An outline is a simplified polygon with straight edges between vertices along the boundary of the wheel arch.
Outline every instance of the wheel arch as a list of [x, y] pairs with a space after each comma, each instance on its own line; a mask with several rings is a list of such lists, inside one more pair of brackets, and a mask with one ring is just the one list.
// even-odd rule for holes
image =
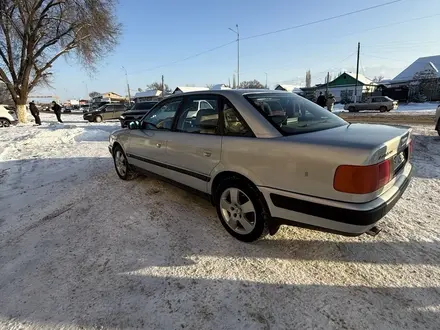
[[211, 201], [214, 205], [215, 195], [215, 193], [217, 188], [222, 181], [227, 178], [234, 177], [245, 181], [252, 185], [255, 189], [259, 191], [259, 190], [256, 183], [251, 179], [247, 176], [236, 171], [230, 170], [223, 170], [225, 171], [218, 172], [214, 177], [210, 184], [209, 191], [211, 199]]

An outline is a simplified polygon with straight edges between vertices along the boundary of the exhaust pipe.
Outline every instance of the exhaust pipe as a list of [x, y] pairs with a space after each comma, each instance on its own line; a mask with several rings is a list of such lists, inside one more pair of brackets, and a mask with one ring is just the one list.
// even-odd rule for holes
[[374, 236], [378, 235], [381, 231], [382, 229], [377, 226], [375, 226], [373, 227], [365, 233], [368, 235], [371, 236], [375, 237]]

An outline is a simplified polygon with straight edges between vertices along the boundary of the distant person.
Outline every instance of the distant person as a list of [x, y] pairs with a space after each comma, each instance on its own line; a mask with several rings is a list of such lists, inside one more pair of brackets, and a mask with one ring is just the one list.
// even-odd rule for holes
[[326, 98], [321, 91], [320, 94], [317, 99], [317, 104], [322, 107], [326, 107]]
[[335, 97], [331, 94], [330, 94], [326, 102], [327, 107], [328, 111], [332, 112], [333, 110], [334, 105], [336, 100], [335, 101]]
[[63, 123], [63, 121], [61, 119], [61, 106], [54, 101], [52, 101], [52, 110], [54, 111], [57, 118], [58, 122]]
[[29, 108], [31, 113], [35, 120], [36, 125], [41, 125], [41, 120], [39, 116], [39, 111], [36, 105], [35, 105], [34, 101], [31, 101], [29, 104]]

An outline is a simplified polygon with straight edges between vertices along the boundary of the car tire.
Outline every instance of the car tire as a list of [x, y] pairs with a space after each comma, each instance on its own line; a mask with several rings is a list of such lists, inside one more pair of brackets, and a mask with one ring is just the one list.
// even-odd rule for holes
[[11, 123], [8, 119], [2, 118], [0, 120], [0, 128], [3, 127], [10, 127]]
[[116, 146], [113, 151], [113, 158], [116, 172], [121, 179], [127, 181], [132, 180], [138, 177], [138, 173], [134, 170], [133, 169], [128, 162], [127, 158], [124, 152], [120, 146]]
[[99, 116], [96, 116], [94, 121], [98, 123], [102, 122], [102, 117], [98, 115]]
[[436, 126], [436, 130], [439, 136], [440, 136], [440, 119], [439, 119]]
[[[269, 233], [268, 223], [270, 218], [270, 213], [264, 198], [259, 190], [252, 184], [246, 180], [235, 177], [229, 177], [221, 182], [218, 186], [214, 194], [214, 202], [219, 219], [224, 227], [232, 236], [241, 241], [246, 242], [250, 242], [255, 241]], [[245, 208], [251, 212], [246, 212]]]
[[356, 112], [356, 111], [355, 107], [350, 106], [348, 109], [349, 112]]
[[387, 107], [383, 106], [381, 106], [379, 110], [381, 112], [387, 112], [388, 111]]

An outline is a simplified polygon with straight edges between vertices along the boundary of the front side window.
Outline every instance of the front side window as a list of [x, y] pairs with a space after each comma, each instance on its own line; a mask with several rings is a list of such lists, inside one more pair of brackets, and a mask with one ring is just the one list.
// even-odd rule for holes
[[214, 95], [204, 95], [202, 96], [192, 96], [188, 98], [179, 117], [177, 124], [177, 130], [181, 132], [204, 134], [219, 134], [219, 112], [217, 108], [217, 97]]
[[180, 98], [174, 98], [167, 100], [160, 104], [156, 107], [148, 114], [142, 119], [142, 128], [151, 129], [171, 129], [173, 120], [176, 113], [183, 99], [184, 98], [178, 97]]
[[337, 127], [349, 124], [336, 115], [308, 100], [295, 94], [287, 93], [256, 93], [244, 94], [244, 97], [273, 125], [284, 135], [291, 135], [311, 132], [323, 130]]

